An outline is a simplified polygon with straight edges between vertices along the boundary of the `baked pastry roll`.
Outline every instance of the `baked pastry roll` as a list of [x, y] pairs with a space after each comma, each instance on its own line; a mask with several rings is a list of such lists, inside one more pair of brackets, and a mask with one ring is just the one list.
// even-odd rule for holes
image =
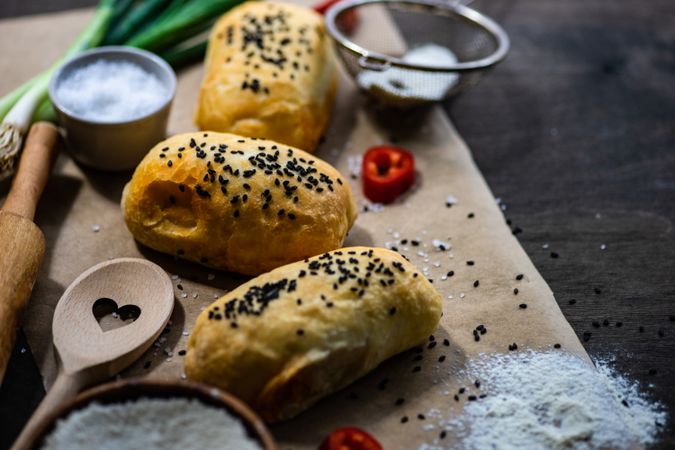
[[337, 250], [278, 268], [249, 281], [213, 303], [199, 315], [190, 337], [185, 363], [185, 372], [189, 378], [216, 386], [234, 394], [248, 403], [266, 420], [272, 422], [290, 418], [313, 404], [321, 398], [344, 387], [373, 369], [384, 360], [424, 341], [436, 328], [441, 316], [441, 297], [426, 278], [399, 254], [382, 248], [353, 247]]
[[270, 2], [246, 2], [227, 13], [215, 24], [210, 36], [205, 64], [206, 70], [202, 83], [194, 121], [200, 129], [235, 133], [246, 136], [270, 139], [308, 151], [314, 150], [328, 123], [337, 84], [337, 75], [332, 43], [320, 15], [310, 9], [290, 4]]
[[303, 258], [340, 247], [358, 212], [350, 187], [337, 170], [325, 162], [303, 151], [270, 141], [247, 138], [229, 134], [197, 132], [177, 135], [157, 144], [140, 163], [123, 192], [122, 208], [127, 227], [139, 242], [158, 251], [174, 255], [215, 268], [255, 275]]

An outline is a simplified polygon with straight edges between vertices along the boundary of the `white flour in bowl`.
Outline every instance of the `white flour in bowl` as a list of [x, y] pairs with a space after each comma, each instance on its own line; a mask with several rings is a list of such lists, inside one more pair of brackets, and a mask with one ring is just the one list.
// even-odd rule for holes
[[242, 423], [235, 417], [220, 409], [203, 404], [197, 400], [180, 398], [168, 399], [156, 399], [145, 398], [131, 402], [105, 405], [93, 403], [58, 421], [54, 431], [45, 440], [42, 450], [120, 450], [154, 450], [165, 449], [195, 450], [212, 449], [241, 450], [261, 450], [261, 446], [248, 436]]
[[[465, 375], [470, 380], [478, 380], [481, 394], [487, 395], [474, 401], [467, 401], [467, 393], [459, 398], [465, 402], [463, 412], [459, 417], [440, 419], [437, 424], [439, 428], [456, 435], [461, 449], [528, 450], [550, 449], [555, 450], [630, 449], [636, 444], [648, 445], [654, 441], [660, 426], [665, 424], [666, 415], [660, 404], [650, 402], [639, 392], [637, 384], [617, 373], [604, 361], [596, 361], [596, 369], [577, 357], [560, 350], [541, 352], [534, 351], [486, 356], [469, 362]], [[435, 450], [444, 449], [442, 440], [437, 438], [433, 444], [422, 445], [419, 450]]]

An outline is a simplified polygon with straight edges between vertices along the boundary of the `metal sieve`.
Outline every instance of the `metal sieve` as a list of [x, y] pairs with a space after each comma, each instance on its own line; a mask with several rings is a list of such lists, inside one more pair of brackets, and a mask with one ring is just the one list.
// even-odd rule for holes
[[[509, 39], [504, 30], [490, 18], [458, 2], [431, 0], [341, 0], [326, 12], [327, 28], [337, 44], [338, 52], [347, 70], [362, 90], [386, 104], [396, 106], [413, 106], [442, 100], [463, 91], [476, 83], [482, 74], [504, 58], [509, 48]], [[349, 34], [340, 26], [355, 14], [358, 18], [357, 25]], [[408, 32], [404, 35], [391, 23], [396, 23]]]

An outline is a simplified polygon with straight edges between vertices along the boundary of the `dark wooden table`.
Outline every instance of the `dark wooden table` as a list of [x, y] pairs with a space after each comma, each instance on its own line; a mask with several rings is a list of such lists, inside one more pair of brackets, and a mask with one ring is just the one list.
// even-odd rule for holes
[[[640, 382], [643, 390], [675, 412], [675, 163], [675, 2], [668, 0], [637, 2], [633, 0], [485, 0], [474, 5], [504, 26], [513, 41], [508, 59], [492, 72], [475, 88], [444, 106], [472, 152], [495, 195], [503, 200], [514, 232], [553, 290], [564, 313], [591, 356], [614, 356], [617, 368]], [[0, 448], [7, 447], [44, 393], [37, 368], [21, 336], [0, 392]], [[4, 0], [0, 5], [0, 18], [95, 3], [91, 0]], [[675, 421], [671, 418], [656, 449], [675, 448]]]

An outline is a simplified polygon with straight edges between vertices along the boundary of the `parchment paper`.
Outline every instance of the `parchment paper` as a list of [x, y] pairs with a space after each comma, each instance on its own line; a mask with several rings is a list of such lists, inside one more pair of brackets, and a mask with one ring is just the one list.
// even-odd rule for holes
[[[483, 352], [507, 352], [510, 344], [517, 343], [519, 349], [549, 348], [556, 342], [565, 350], [588, 357], [554, 300], [552, 293], [512, 234], [489, 189], [472, 160], [470, 152], [439, 107], [412, 113], [383, 113], [359, 96], [349, 76], [342, 72], [337, 103], [326, 139], [316, 154], [336, 166], [349, 179], [361, 206], [366, 206], [358, 180], [350, 178], [350, 167], [369, 146], [394, 142], [415, 152], [419, 180], [413, 190], [397, 203], [382, 209], [370, 206], [359, 217], [345, 245], [394, 246], [427, 273], [443, 296], [444, 316], [434, 336], [438, 344], [430, 350], [425, 344], [421, 362], [412, 359], [419, 354], [410, 351], [391, 359], [369, 375], [288, 422], [272, 429], [282, 449], [315, 449], [326, 434], [337, 426], [361, 426], [375, 435], [387, 449], [413, 449], [424, 443], [438, 442], [439, 429], [415, 418], [417, 413], [446, 416], [460, 412], [462, 403], [452, 401], [452, 394], [468, 383], [457, 374], [466, 360]], [[104, 173], [78, 166], [66, 155], [61, 155], [35, 217], [47, 240], [46, 258], [25, 316], [24, 329], [48, 387], [57, 370], [51, 339], [51, 323], [54, 307], [66, 287], [84, 270], [104, 259], [123, 256], [144, 257], [156, 262], [175, 277], [176, 305], [170, 328], [147, 354], [123, 374], [178, 379], [182, 374], [182, 351], [197, 314], [218, 296], [244, 281], [244, 277], [178, 261], [137, 245], [123, 223], [119, 207], [120, 191], [132, 173]], [[0, 94], [5, 92], [44, 68], [58, 57], [91, 16], [91, 9], [0, 21], [0, 55]], [[171, 116], [170, 134], [194, 129], [191, 119], [202, 70], [197, 66], [179, 72], [178, 91]], [[359, 28], [371, 39], [397, 39], [389, 17], [381, 11], [375, 26]], [[476, 343], [473, 329], [482, 323], [489, 331]], [[449, 245], [445, 252], [433, 247], [435, 238]], [[445, 206], [449, 194], [458, 200], [452, 207]], [[455, 437], [451, 434], [441, 443], [450, 447]], [[3, 197], [9, 187], [6, 181], [0, 187]], [[401, 416], [409, 416], [409, 422], [401, 424]], [[398, 398], [406, 399], [402, 405], [394, 405]], [[454, 270], [454, 277], [442, 278]]]

